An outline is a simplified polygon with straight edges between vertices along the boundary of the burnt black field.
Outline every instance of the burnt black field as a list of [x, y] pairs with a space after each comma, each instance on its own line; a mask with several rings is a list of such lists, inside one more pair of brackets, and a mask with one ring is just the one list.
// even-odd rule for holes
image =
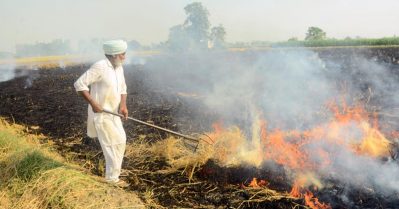
[[[78, 159], [86, 160], [88, 153], [100, 150], [99, 144], [94, 140], [85, 137], [87, 106], [84, 100], [77, 95], [73, 87], [73, 83], [84, 71], [88, 69], [91, 63], [86, 63], [64, 68], [30, 70], [16, 69], [16, 77], [8, 81], [0, 82], [0, 116], [5, 118], [9, 121], [26, 125], [29, 133], [42, 133], [50, 137], [60, 152], [66, 155], [71, 152], [77, 153]], [[194, 133], [200, 133], [212, 130], [212, 123], [220, 118], [217, 112], [206, 107], [193, 89], [182, 89], [179, 85], [180, 81], [190, 81], [207, 85], [209, 81], [186, 72], [181, 74], [177, 73], [161, 75], [154, 75], [151, 69], [151, 62], [159, 60], [173, 60], [175, 55], [158, 55], [149, 59], [145, 65], [128, 65], [124, 67], [128, 90], [128, 98], [127, 102], [130, 116], [176, 131], [187, 134]], [[256, 170], [249, 168], [226, 169], [216, 166], [210, 161], [196, 177], [217, 189], [209, 194], [204, 194], [200, 187], [188, 189], [193, 192], [180, 199], [173, 199], [166, 195], [159, 195], [158, 203], [165, 207], [210, 207], [235, 208], [239, 206], [232, 199], [246, 200], [250, 197], [244, 192], [238, 192], [236, 185], [249, 179], [254, 173], [260, 177], [266, 177], [267, 171]], [[355, 70], [357, 66], [355, 61], [359, 56], [383, 66], [390, 71], [390, 75], [399, 82], [399, 47], [348, 48], [318, 48], [312, 49], [326, 63], [327, 68], [339, 71], [333, 79], [346, 82], [357, 83], [360, 89], [367, 93], [370, 85], [362, 79], [362, 74]], [[395, 194], [388, 197], [377, 193], [360, 190], [352, 191], [343, 191], [341, 184], [332, 188], [321, 191], [315, 193], [322, 201], [329, 204], [334, 208], [397, 208], [399, 203], [399, 195]], [[129, 141], [133, 141], [143, 136], [150, 143], [167, 137], [165, 133], [131, 122], [125, 122], [124, 125]], [[242, 59], [250, 63], [263, 53], [267, 52], [252, 50], [241, 52], [218, 52], [218, 56], [222, 56], [227, 60]], [[380, 102], [391, 95], [381, 95], [375, 94], [368, 98], [370, 106], [379, 109], [388, 109], [392, 114], [397, 107]], [[290, 208], [294, 206], [292, 202], [281, 200], [282, 201], [247, 204], [240, 207], [255, 208], [271, 207], [276, 208]], [[153, 176], [153, 181], [168, 188], [174, 187], [165, 181], [169, 178], [177, 182], [186, 182], [185, 178], [177, 175], [170, 177]], [[399, 131], [399, 118], [391, 117], [388, 132]], [[189, 55], [185, 55], [189, 61], [187, 67], [201, 65], [202, 60], [197, 60]], [[140, 185], [131, 189], [140, 193], [144, 191], [145, 185]], [[274, 186], [286, 189], [287, 184], [276, 181]], [[339, 198], [343, 192], [353, 200], [345, 201]], [[211, 169], [220, 171], [211, 175], [205, 171]], [[100, 156], [89, 159], [98, 164]], [[100, 175], [98, 169], [92, 169], [93, 173]], [[392, 159], [396, 161], [396, 153], [394, 149]], [[167, 193], [167, 189], [157, 191]], [[161, 164], [153, 167], [162, 168]], [[302, 204], [302, 200], [296, 202]]]

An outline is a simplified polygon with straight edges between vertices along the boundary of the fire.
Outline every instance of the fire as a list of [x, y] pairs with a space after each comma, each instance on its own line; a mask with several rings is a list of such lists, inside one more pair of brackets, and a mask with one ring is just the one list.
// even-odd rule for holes
[[304, 196], [305, 202], [306, 205], [313, 209], [330, 209], [331, 207], [330, 205], [323, 203], [319, 202], [318, 198], [314, 197], [313, 193], [309, 191], [307, 191]]
[[[259, 154], [262, 152], [261, 147], [261, 142], [260, 137], [258, 137], [254, 134], [252, 139], [249, 144], [245, 136], [242, 132], [238, 127], [231, 127], [228, 129], [223, 128], [222, 123], [214, 123], [213, 126], [215, 130], [213, 133], [206, 134], [209, 136], [215, 141], [214, 148], [214, 159], [218, 161], [220, 164], [228, 166], [232, 165], [236, 165], [244, 163], [252, 164], [256, 166], [260, 166], [263, 161], [262, 155]], [[260, 132], [261, 124], [264, 124], [264, 121], [258, 120], [254, 123], [252, 132]]]
[[229, 165], [240, 164], [240, 158], [239, 154], [241, 149], [245, 146], [246, 142], [245, 137], [241, 131], [238, 127], [233, 127], [227, 130], [223, 130], [213, 135], [210, 135], [211, 139], [213, 136], [216, 142], [214, 146], [215, 151], [214, 154], [214, 158], [220, 163], [225, 165]]
[[294, 184], [290, 193], [291, 196], [297, 198], [304, 198], [305, 202], [306, 205], [313, 209], [327, 209], [331, 208], [331, 206], [327, 204], [323, 203], [318, 200], [318, 198], [314, 197], [313, 193], [306, 189], [304, 189], [307, 180], [306, 177], [301, 177], [303, 178], [298, 178], [294, 183]]
[[290, 194], [293, 197], [297, 198], [301, 198], [302, 196], [301, 188], [302, 189], [304, 185], [304, 182], [302, 182], [298, 180], [296, 181], [295, 181], [291, 191]]
[[[351, 107], [343, 103], [339, 106], [333, 103], [327, 105], [332, 114], [329, 120], [324, 120], [324, 122], [306, 130], [279, 130], [281, 129], [270, 130], [266, 127], [269, 122], [262, 118], [261, 114], [257, 114], [252, 125], [252, 137], [249, 141], [238, 127], [225, 128], [220, 124], [214, 125], [215, 132], [209, 134], [216, 142], [214, 146], [214, 158], [223, 165], [250, 164], [256, 166], [260, 166], [264, 161], [273, 162], [286, 168], [290, 173], [294, 180], [293, 186], [290, 195], [299, 198], [304, 198], [307, 205], [312, 208], [330, 208], [330, 206], [320, 202], [309, 190], [305, 189], [313, 185], [317, 188], [322, 188], [320, 170], [331, 168], [335, 164], [334, 160], [342, 151], [356, 155], [372, 158], [376, 158], [388, 156], [391, 147], [391, 143], [379, 130], [378, 118], [376, 114], [369, 114], [363, 106], [359, 105]], [[255, 177], [248, 186], [260, 188], [260, 184]]]
[[266, 159], [270, 159], [279, 164], [287, 166], [293, 169], [308, 169], [313, 166], [308, 163], [308, 155], [300, 150], [300, 146], [296, 143], [292, 143], [285, 140], [288, 135], [280, 130], [276, 130], [268, 136], [268, 142], [264, 146], [266, 151], [264, 154]]
[[267, 185], [268, 183], [264, 180], [262, 180], [258, 181], [257, 178], [253, 178], [253, 179], [248, 186], [250, 187], [257, 188], [263, 187]]
[[[209, 134], [216, 142], [215, 147], [216, 159], [223, 164], [238, 164], [243, 162], [259, 166], [265, 161], [272, 161], [278, 164], [294, 170], [304, 171], [309, 170], [316, 170], [321, 167], [325, 167], [331, 164], [334, 157], [328, 149], [330, 147], [340, 147], [358, 155], [363, 155], [371, 157], [383, 157], [389, 155], [391, 143], [378, 129], [378, 121], [376, 117], [370, 118], [364, 108], [359, 107], [349, 108], [345, 104], [341, 110], [337, 105], [328, 105], [333, 112], [334, 117], [326, 124], [319, 124], [311, 129], [302, 131], [294, 130], [285, 131], [276, 129], [277, 130], [267, 131], [267, 124], [265, 120], [258, 117], [253, 123], [251, 140], [247, 140], [245, 136], [238, 127], [232, 127], [228, 129], [223, 128], [221, 123], [214, 124], [215, 132]], [[325, 146], [319, 146], [313, 149], [307, 148], [314, 144], [322, 144]], [[372, 126], [369, 122], [373, 120]]]
[[364, 154], [375, 157], [386, 156], [389, 154], [389, 151], [391, 143], [392, 142], [388, 141], [382, 133], [376, 129], [370, 126], [368, 123], [363, 122], [362, 121], [361, 126], [366, 135], [363, 139], [362, 142], [355, 147], [356, 151], [361, 154]]
[[[352, 108], [347, 107], [346, 104], [343, 104], [343, 110], [339, 112], [339, 108], [335, 105], [329, 105], [335, 112], [335, 117], [338, 124], [347, 124], [354, 121], [358, 124], [359, 128], [363, 133], [363, 137], [360, 143], [353, 143], [352, 149], [357, 153], [367, 155], [374, 157], [388, 156], [390, 147], [391, 144], [379, 130], [378, 121], [376, 114], [373, 114], [373, 118], [370, 118], [368, 113], [360, 106]], [[371, 126], [369, 122], [374, 123]]]

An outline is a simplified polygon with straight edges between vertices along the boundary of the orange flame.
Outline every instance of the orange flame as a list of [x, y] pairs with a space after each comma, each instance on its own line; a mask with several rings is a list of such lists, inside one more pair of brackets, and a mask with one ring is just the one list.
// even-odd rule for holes
[[329, 209], [332, 207], [328, 204], [327, 204], [319, 202], [318, 198], [314, 197], [313, 193], [309, 191], [306, 191], [305, 196], [304, 194], [305, 204], [308, 206], [313, 209]]
[[257, 178], [253, 178], [249, 185], [248, 185], [249, 187], [258, 188], [266, 186], [268, 184], [267, 181], [263, 180], [258, 181]]
[[303, 189], [305, 184], [304, 180], [306, 180], [304, 178], [300, 178], [295, 181], [291, 191], [290, 194], [292, 197], [299, 198], [304, 198], [305, 200], [305, 204], [311, 208], [314, 209], [330, 209], [331, 207], [330, 205], [323, 203], [318, 200], [318, 198], [314, 197], [313, 193], [308, 190], [305, 190]]
[[[391, 144], [379, 130], [379, 126], [377, 114], [373, 113], [371, 118], [364, 108], [360, 105], [352, 108], [347, 107], [344, 102], [342, 111], [339, 111], [338, 105], [329, 105], [334, 111], [336, 120], [335, 124], [331, 124], [331, 126], [342, 124], [347, 124], [354, 121], [362, 132], [363, 133], [363, 137], [360, 143], [352, 143], [351, 149], [358, 154], [368, 155], [374, 157], [388, 156], [390, 147]], [[369, 124], [372, 123], [372, 125]]]
[[271, 159], [277, 163], [283, 165], [287, 166], [292, 169], [309, 169], [311, 166], [308, 162], [306, 153], [302, 152], [297, 144], [288, 142], [285, 140], [285, 136], [288, 136], [283, 132], [278, 130], [271, 133], [268, 137], [267, 144], [264, 145], [266, 150], [265, 155], [265, 159]]
[[297, 179], [294, 183], [294, 184], [290, 193], [290, 196], [297, 198], [301, 198], [302, 196], [301, 188], [303, 187], [303, 182], [302, 182], [298, 180]]
[[[333, 116], [330, 120], [323, 124], [319, 124], [307, 130], [302, 131], [296, 130], [268, 130], [266, 120], [257, 117], [253, 123], [251, 140], [246, 139], [238, 127], [234, 127], [227, 129], [223, 129], [220, 123], [214, 125], [215, 131], [209, 135], [216, 141], [214, 148], [214, 157], [223, 163], [240, 162], [236, 159], [241, 159], [241, 162], [250, 163], [256, 166], [260, 165], [262, 161], [270, 161], [288, 168], [296, 179], [291, 190], [290, 195], [297, 198], [305, 198], [306, 204], [312, 208], [331, 208], [330, 206], [320, 202], [311, 192], [304, 189], [312, 185], [320, 188], [323, 186], [315, 174], [318, 170], [333, 165], [333, 160], [336, 153], [328, 151], [330, 147], [336, 147], [357, 155], [369, 156], [374, 158], [388, 156], [391, 146], [391, 142], [383, 135], [379, 129], [378, 118], [375, 113], [369, 114], [363, 106], [359, 105], [351, 107], [343, 103], [339, 106], [331, 102], [328, 107], [332, 112]], [[261, 184], [255, 177], [248, 186], [258, 188]], [[392, 132], [392, 135], [399, 135], [399, 132]], [[316, 146], [321, 143], [324, 146]]]
[[224, 130], [222, 122], [218, 121], [220, 122], [216, 122], [212, 124], [212, 128], [215, 130], [211, 133], [208, 133], [208, 136], [213, 139], [218, 139], [223, 131]]

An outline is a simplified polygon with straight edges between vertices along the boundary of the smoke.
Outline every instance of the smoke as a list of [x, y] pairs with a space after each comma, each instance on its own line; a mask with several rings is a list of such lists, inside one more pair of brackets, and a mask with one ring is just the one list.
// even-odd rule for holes
[[256, 53], [250, 52], [239, 54], [216, 52], [212, 53], [190, 54], [151, 58], [146, 65], [146, 69], [151, 75], [151, 86], [157, 85], [162, 88], [166, 86], [172, 88], [175, 92], [181, 91], [200, 95], [207, 107], [218, 114], [226, 125], [232, 124], [244, 127], [250, 127], [258, 111], [262, 111], [265, 118], [278, 125], [279, 128], [299, 128], [299, 124], [303, 128], [314, 123], [314, 116], [329, 99], [333, 99], [338, 94], [326, 75], [327, 70], [322, 62], [315, 53], [308, 51], [295, 51], [277, 50], [273, 51]]
[[[352, 54], [341, 57], [333, 52], [322, 57], [316, 52], [299, 49], [277, 49], [263, 52], [250, 51], [241, 53], [217, 52], [182, 54], [174, 54], [149, 58], [144, 65], [150, 77], [147, 86], [153, 86], [177, 93], [182, 92], [198, 95], [199, 101], [218, 116], [226, 127], [237, 126], [241, 129], [248, 143], [237, 149], [235, 155], [229, 156], [236, 161], [238, 157], [248, 164], [250, 155], [259, 158], [264, 148], [260, 148], [260, 133], [259, 120], [265, 120], [269, 132], [274, 130], [303, 132], [318, 127], [328, 131], [335, 116], [327, 105], [333, 103], [339, 107], [343, 104], [349, 107], [362, 103], [369, 111], [376, 113], [381, 125], [393, 119], [381, 113], [391, 111], [399, 104], [399, 100], [395, 93], [399, 86], [398, 77], [395, 72], [395, 67], [385, 63], [380, 63], [376, 60]], [[311, 138], [299, 150], [309, 157], [308, 162], [318, 166], [314, 171], [317, 178], [339, 181], [344, 185], [359, 187], [370, 187], [381, 193], [399, 192], [399, 165], [394, 161], [387, 161], [380, 158], [358, 153], [353, 146], [362, 142], [365, 136], [365, 129], [374, 131], [377, 137], [380, 132], [373, 129], [366, 117], [365, 121], [354, 120], [339, 125], [331, 132], [338, 141], [334, 142], [328, 140], [326, 135], [316, 139]], [[380, 130], [391, 131], [393, 127], [384, 125]], [[270, 148], [275, 155], [285, 155], [290, 153], [280, 153]], [[329, 162], [322, 165], [326, 157], [323, 153], [327, 153]], [[294, 142], [299, 138], [289, 138], [287, 142]], [[387, 139], [381, 137], [382, 141]], [[258, 165], [257, 161], [252, 163]]]
[[[27, 79], [26, 79], [24, 88], [30, 87], [31, 86], [33, 81], [37, 76], [38, 75], [31, 75], [30, 71], [32, 70], [30, 69], [18, 67], [14, 62], [9, 62], [5, 64], [0, 64], [0, 82], [4, 82], [16, 78], [20, 77], [27, 76]], [[36, 68], [32, 68], [36, 70], [38, 69]]]
[[[314, 53], [307, 51], [274, 51], [258, 58], [254, 65], [246, 68], [241, 68], [247, 75], [246, 87], [244, 87], [249, 95], [251, 91], [252, 93], [250, 101], [262, 111], [265, 119], [271, 122], [270, 125], [275, 124], [282, 129], [303, 129], [314, 123], [320, 121], [315, 121], [315, 116], [328, 100], [333, 98], [337, 93], [328, 80], [325, 74], [325, 69], [320, 60]], [[237, 73], [237, 78], [239, 78], [241, 73]], [[240, 97], [236, 97], [238, 102]]]
[[14, 68], [15, 70], [15, 64], [11, 63], [9, 64], [4, 64], [0, 65], [0, 82], [2, 82], [13, 79], [15, 77], [15, 73]]
[[38, 70], [39, 70], [37, 66], [32, 66], [32, 68], [31, 69], [27, 71], [28, 70], [23, 71], [25, 72], [27, 77], [26, 76], [25, 82], [24, 89], [30, 88], [33, 84], [34, 80], [35, 80], [40, 77]]
[[334, 175], [333, 177], [349, 185], [353, 185], [359, 187], [373, 188], [379, 192], [383, 193], [387, 195], [393, 192], [399, 192], [399, 177], [396, 175], [399, 171], [399, 167], [397, 162], [382, 162], [377, 159], [368, 158], [370, 157], [356, 155], [352, 153], [345, 152], [346, 150], [341, 149], [341, 151], [335, 160], [333, 165], [326, 170], [329, 175]]

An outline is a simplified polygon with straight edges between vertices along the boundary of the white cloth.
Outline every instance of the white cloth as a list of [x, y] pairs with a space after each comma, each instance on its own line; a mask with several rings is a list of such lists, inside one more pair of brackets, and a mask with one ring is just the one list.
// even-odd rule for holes
[[[107, 58], [103, 60], [99, 61], [90, 67], [74, 84], [76, 91], [81, 91], [85, 90], [89, 91], [89, 85], [90, 87], [90, 94], [93, 100], [94, 100], [103, 108], [110, 111], [117, 112], [118, 110], [121, 98], [121, 94], [127, 94], [125, 81], [124, 74], [122, 66], [117, 67], [115, 70]], [[90, 105], [89, 104], [88, 110], [87, 133], [88, 136], [93, 138], [98, 136], [94, 123], [94, 116], [107, 114], [109, 117], [109, 113], [94, 113]], [[109, 143], [115, 144], [122, 143], [116, 139], [114, 141]]]
[[125, 41], [121, 40], [109, 40], [111, 41], [104, 42], [103, 45], [103, 49], [105, 54], [108, 55], [112, 55], [121, 54], [125, 52], [126, 52], [127, 48], [127, 44]]
[[[126, 137], [120, 118], [112, 115], [98, 114], [94, 117], [95, 122], [95, 126], [97, 131], [100, 144], [102, 148], [105, 160], [106, 165], [105, 180], [111, 182], [116, 182], [119, 180], [119, 176], [121, 172], [122, 163], [125, 150], [126, 142]], [[115, 139], [119, 139], [125, 143], [113, 144], [111, 141]]]
[[[90, 105], [89, 104], [88, 112], [87, 133], [89, 137], [98, 137], [100, 143], [102, 148], [106, 163], [106, 170], [105, 177], [107, 181], [115, 182], [119, 181], [119, 177], [126, 145], [126, 135], [122, 125], [121, 118], [107, 113], [94, 113]], [[103, 108], [117, 113], [120, 104], [121, 94], [126, 94], [126, 85], [122, 65], [114, 69], [108, 59], [106, 59], [98, 62], [91, 66], [74, 84], [76, 91], [80, 91], [89, 90], [90, 85], [90, 96]]]

